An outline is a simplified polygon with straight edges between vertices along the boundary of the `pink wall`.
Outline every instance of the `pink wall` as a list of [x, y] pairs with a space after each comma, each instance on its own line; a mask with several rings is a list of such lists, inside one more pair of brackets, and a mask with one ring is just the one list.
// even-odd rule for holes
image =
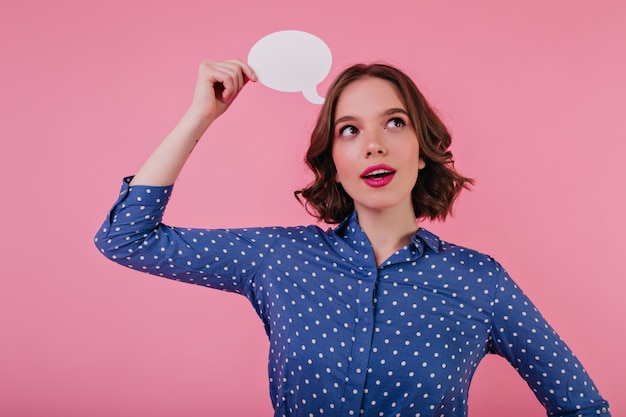
[[[368, 8], [363, 1], [272, 1], [213, 2], [209, 1], [85, 1], [4, 2], [0, 12], [0, 106], [2, 137], [0, 171], [3, 181], [0, 299], [0, 416], [231, 416], [271, 414], [265, 370], [267, 345], [261, 324], [244, 298], [134, 273], [105, 260], [95, 250], [91, 239], [116, 195], [121, 177], [134, 172], [156, 143], [167, 133], [190, 101], [198, 63], [205, 58], [246, 57], [252, 45], [265, 34], [286, 29], [308, 30], [326, 41], [333, 53], [331, 76], [350, 63], [382, 59], [405, 68], [419, 83], [454, 131], [457, 168], [478, 180], [475, 190], [462, 196], [453, 220], [427, 226], [447, 239], [491, 254], [500, 259], [577, 354], [618, 416], [626, 415], [626, 400], [621, 392], [626, 366], [623, 360], [626, 276], [624, 269], [626, 150], [626, 1], [562, 1], [387, 1]], [[317, 107], [301, 97], [255, 85], [247, 89], [196, 150], [180, 181], [165, 220], [180, 226], [292, 225], [311, 222], [290, 193], [309, 179], [301, 161]], [[491, 356], [479, 368], [470, 396], [470, 416], [540, 416], [544, 414], [523, 382], [503, 360]]]

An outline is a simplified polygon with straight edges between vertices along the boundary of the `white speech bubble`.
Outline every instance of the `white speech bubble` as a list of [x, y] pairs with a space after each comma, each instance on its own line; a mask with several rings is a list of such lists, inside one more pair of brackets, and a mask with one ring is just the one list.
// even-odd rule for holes
[[252, 67], [261, 83], [266, 86], [275, 90], [285, 92], [301, 92], [308, 101], [315, 104], [322, 104], [325, 100], [317, 93], [317, 85], [326, 78], [330, 70], [332, 62], [332, 55], [330, 49], [323, 40], [309, 33], [295, 30], [287, 30], [272, 33], [262, 38], [251, 48], [248, 58], [248, 64]]

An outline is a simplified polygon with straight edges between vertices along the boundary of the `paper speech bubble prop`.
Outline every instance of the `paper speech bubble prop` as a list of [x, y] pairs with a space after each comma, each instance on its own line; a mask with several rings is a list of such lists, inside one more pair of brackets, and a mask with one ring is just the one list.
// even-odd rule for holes
[[325, 100], [317, 92], [317, 86], [329, 73], [332, 61], [331, 51], [324, 41], [310, 33], [294, 30], [286, 30], [272, 33], [262, 38], [251, 48], [248, 58], [248, 64], [252, 67], [261, 83], [266, 86], [275, 90], [285, 92], [301, 92], [308, 101], [315, 104], [322, 104]]

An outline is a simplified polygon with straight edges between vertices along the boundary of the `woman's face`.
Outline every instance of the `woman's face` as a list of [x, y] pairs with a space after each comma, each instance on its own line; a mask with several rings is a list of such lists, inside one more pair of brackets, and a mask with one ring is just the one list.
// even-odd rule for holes
[[332, 155], [337, 172], [335, 180], [340, 183], [353, 200], [357, 213], [361, 214], [367, 211], [380, 212], [392, 208], [410, 211], [413, 216], [411, 192], [416, 182], [419, 170], [425, 166], [424, 161], [419, 158], [419, 143], [404, 104], [395, 86], [388, 81], [374, 77], [368, 77], [355, 81], [346, 87], [337, 101], [334, 124]]

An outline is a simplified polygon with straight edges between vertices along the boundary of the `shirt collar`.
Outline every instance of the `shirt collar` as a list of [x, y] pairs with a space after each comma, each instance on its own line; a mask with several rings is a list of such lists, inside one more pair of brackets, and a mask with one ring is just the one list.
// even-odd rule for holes
[[[333, 229], [336, 234], [345, 238], [357, 238], [361, 239], [366, 236], [359, 224], [356, 211], [351, 211], [353, 212], [337, 226]], [[441, 241], [439, 237], [433, 233], [425, 229], [420, 227], [412, 238], [412, 242], [419, 248], [421, 242], [437, 253], [440, 251], [441, 245]]]
[[413, 241], [417, 246], [418, 242], [417, 243], [418, 239], [424, 243], [431, 249], [435, 252], [439, 253], [441, 246], [441, 241], [439, 237], [433, 233], [425, 229], [420, 227], [416, 234], [413, 237]]
[[352, 211], [350, 215], [348, 216], [340, 223], [333, 229], [335, 233], [339, 235], [346, 236], [352, 232], [354, 232], [355, 227], [360, 229], [357, 218], [356, 211]]

